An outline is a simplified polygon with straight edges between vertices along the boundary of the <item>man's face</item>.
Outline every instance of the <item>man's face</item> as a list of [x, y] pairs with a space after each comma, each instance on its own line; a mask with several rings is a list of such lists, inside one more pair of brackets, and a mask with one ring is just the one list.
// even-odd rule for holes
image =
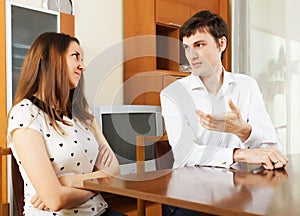
[[210, 76], [215, 73], [221, 67], [222, 69], [221, 57], [221, 53], [227, 45], [223, 45], [223, 42], [220, 41], [221, 45], [219, 47], [214, 38], [210, 33], [206, 32], [201, 32], [197, 31], [195, 34], [188, 37], [183, 37], [183, 45], [185, 52], [187, 58], [192, 69], [192, 73], [197, 76]]

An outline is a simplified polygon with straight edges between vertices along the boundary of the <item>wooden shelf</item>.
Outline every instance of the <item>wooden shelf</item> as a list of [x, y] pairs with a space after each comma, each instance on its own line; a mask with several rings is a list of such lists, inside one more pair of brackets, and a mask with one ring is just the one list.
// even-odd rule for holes
[[190, 72], [180, 72], [176, 71], [164, 70], [156, 70], [159, 72], [164, 75], [167, 75], [181, 77], [185, 77], [191, 74]]

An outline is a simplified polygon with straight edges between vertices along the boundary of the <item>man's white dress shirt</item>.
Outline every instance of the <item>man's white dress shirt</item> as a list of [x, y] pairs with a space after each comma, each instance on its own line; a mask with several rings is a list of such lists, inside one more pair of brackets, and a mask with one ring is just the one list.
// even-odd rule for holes
[[[199, 77], [192, 74], [174, 82], [165, 88], [160, 95], [162, 111], [169, 140], [174, 156], [175, 161], [173, 167], [200, 165], [228, 167], [233, 164], [233, 150], [236, 148], [255, 148], [274, 147], [281, 150], [281, 145], [272, 123], [266, 110], [264, 102], [256, 80], [246, 75], [241, 74], [231, 73], [224, 71], [223, 84], [216, 95], [209, 93]], [[206, 129], [201, 126], [199, 117], [194, 110], [198, 109], [205, 113], [220, 114], [231, 111], [228, 104], [230, 98], [240, 111], [241, 117], [252, 126], [251, 134], [247, 140], [243, 142], [235, 135], [230, 133], [211, 131]]]

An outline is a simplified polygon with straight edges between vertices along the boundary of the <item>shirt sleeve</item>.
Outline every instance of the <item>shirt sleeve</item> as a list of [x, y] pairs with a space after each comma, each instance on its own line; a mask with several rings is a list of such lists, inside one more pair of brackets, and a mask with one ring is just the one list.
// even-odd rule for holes
[[248, 139], [244, 143], [245, 147], [249, 148], [270, 147], [275, 147], [282, 151], [282, 146], [273, 125], [268, 113], [267, 113], [261, 92], [256, 81], [253, 79], [251, 90], [252, 90], [251, 97], [249, 103], [249, 113], [248, 115], [249, 123], [252, 127], [251, 133]]
[[10, 112], [8, 118], [8, 126], [7, 135], [8, 143], [12, 142], [12, 140], [11, 133], [17, 129], [24, 128], [28, 128], [36, 130], [40, 132], [41, 132], [41, 125], [38, 121], [38, 111], [35, 109], [33, 109], [33, 105], [28, 101], [24, 100], [13, 107]]
[[[197, 133], [200, 126], [198, 117], [195, 112], [196, 107], [185, 100], [188, 96], [180, 96], [181, 100], [178, 102], [163, 90], [160, 95], [162, 111], [162, 114], [164, 118], [166, 130], [168, 135], [170, 145], [171, 145], [175, 161], [173, 167], [174, 168], [186, 166], [203, 165], [208, 166], [229, 167], [233, 162], [233, 148], [226, 148], [211, 144], [201, 142], [201, 140], [197, 140]], [[186, 111], [182, 111], [185, 109], [179, 104], [183, 104], [190, 109]]]

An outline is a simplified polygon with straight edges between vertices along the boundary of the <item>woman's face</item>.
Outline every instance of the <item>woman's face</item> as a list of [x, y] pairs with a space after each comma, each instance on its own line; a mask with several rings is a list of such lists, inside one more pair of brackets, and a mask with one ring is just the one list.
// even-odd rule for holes
[[71, 89], [76, 88], [83, 72], [86, 70], [85, 66], [83, 63], [83, 53], [82, 49], [79, 45], [79, 44], [74, 41], [72, 41], [69, 46], [67, 51], [66, 58], [68, 70], [68, 74], [70, 87]]

